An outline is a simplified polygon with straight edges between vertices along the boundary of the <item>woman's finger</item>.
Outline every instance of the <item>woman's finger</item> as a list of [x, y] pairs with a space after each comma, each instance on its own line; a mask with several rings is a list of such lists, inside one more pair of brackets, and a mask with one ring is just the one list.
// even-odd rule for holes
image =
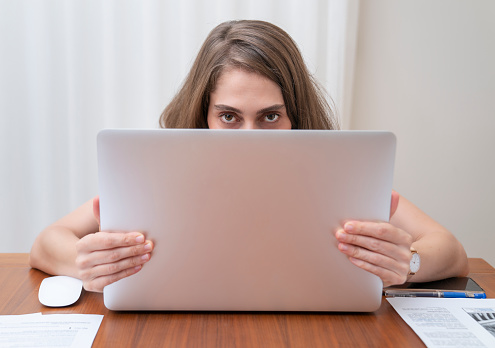
[[81, 279], [94, 279], [99, 277], [106, 276], [113, 274], [118, 273], [126, 269], [133, 268], [137, 266], [140, 266], [149, 261], [151, 257], [150, 252], [145, 254], [131, 257], [123, 259], [119, 261], [110, 263], [102, 264], [98, 264], [92, 267], [84, 268], [80, 268], [79, 275]]
[[371, 237], [361, 235], [351, 234], [346, 233], [344, 230], [338, 230], [335, 235], [338, 241], [345, 244], [352, 245], [363, 248], [378, 254], [384, 255], [397, 261], [402, 262], [408, 261], [411, 255], [409, 249], [406, 245], [397, 245], [388, 241], [378, 239]]
[[99, 250], [107, 250], [115, 248], [144, 244], [145, 238], [143, 234], [139, 232], [98, 232], [96, 233], [87, 235], [78, 241], [76, 245], [78, 252], [91, 252]]
[[381, 278], [384, 287], [392, 285], [401, 284], [407, 281], [407, 277], [408, 271], [402, 272], [395, 272], [365, 261], [361, 259], [357, 259], [349, 256], [349, 259], [353, 264], [362, 269], [376, 275]]
[[364, 261], [368, 263], [376, 266], [393, 272], [400, 275], [407, 274], [409, 270], [410, 252], [398, 260], [386, 255], [374, 252], [364, 248], [349, 244], [343, 243], [339, 243], [338, 247], [340, 251], [350, 257]]
[[351, 235], [361, 235], [371, 237], [379, 240], [383, 240], [398, 245], [404, 245], [408, 247], [412, 244], [412, 238], [410, 234], [402, 230], [395, 227], [389, 223], [385, 222], [371, 222], [351, 221], [347, 221], [344, 226], [344, 231]]
[[145, 242], [147, 243], [126, 247], [122, 247], [105, 250], [98, 250], [91, 252], [78, 252], [76, 259], [76, 264], [79, 270], [86, 270], [99, 265], [112, 264], [132, 257], [145, 255], [149, 253], [153, 250], [153, 243], [150, 241]]
[[130, 276], [138, 272], [142, 269], [142, 265], [140, 265], [132, 268], [128, 268], [116, 273], [111, 274], [106, 276], [102, 276], [94, 279], [87, 280], [83, 280], [83, 285], [86, 291], [102, 292], [104, 287], [126, 277]]

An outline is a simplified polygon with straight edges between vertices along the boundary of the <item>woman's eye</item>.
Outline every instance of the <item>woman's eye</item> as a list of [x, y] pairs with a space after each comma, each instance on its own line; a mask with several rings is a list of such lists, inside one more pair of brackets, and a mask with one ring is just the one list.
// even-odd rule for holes
[[277, 114], [270, 114], [265, 116], [265, 120], [268, 122], [274, 122], [278, 120], [280, 116]]
[[223, 114], [225, 115], [221, 115], [222, 122], [223, 121], [227, 123], [231, 123], [235, 121], [235, 116], [234, 116], [230, 114]]

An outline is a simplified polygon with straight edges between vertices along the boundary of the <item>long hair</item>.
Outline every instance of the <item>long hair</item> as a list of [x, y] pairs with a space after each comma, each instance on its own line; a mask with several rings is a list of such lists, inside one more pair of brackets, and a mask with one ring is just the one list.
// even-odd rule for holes
[[324, 93], [307, 69], [301, 54], [295, 43], [289, 35], [280, 28], [268, 22], [251, 20], [241, 20], [222, 23], [212, 30], [204, 42], [182, 87], [162, 113], [159, 121], [161, 128], [208, 128], [207, 121], [207, 114], [210, 95], [214, 90], [221, 73], [227, 68], [239, 68], [259, 74], [275, 82], [281, 89], [288, 116], [294, 129], [338, 129], [338, 124], [333, 112], [325, 97]]

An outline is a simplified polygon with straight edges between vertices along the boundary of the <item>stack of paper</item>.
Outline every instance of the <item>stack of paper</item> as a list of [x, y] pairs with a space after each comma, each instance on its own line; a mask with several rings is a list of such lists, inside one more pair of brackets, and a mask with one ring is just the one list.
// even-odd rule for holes
[[0, 316], [0, 347], [91, 347], [104, 315], [72, 314], [55, 314], [43, 315], [39, 313], [34, 314], [18, 315], [4, 315]]
[[495, 347], [495, 299], [468, 299], [395, 297], [387, 299], [404, 321], [409, 325], [428, 347], [432, 348], [479, 347]]

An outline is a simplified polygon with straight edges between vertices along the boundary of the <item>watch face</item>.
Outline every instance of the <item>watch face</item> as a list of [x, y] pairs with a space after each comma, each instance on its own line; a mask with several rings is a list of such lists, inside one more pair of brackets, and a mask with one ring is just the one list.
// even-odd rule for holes
[[419, 270], [420, 266], [420, 259], [419, 254], [415, 253], [413, 253], [412, 256], [410, 263], [410, 270], [412, 273], [416, 273]]

